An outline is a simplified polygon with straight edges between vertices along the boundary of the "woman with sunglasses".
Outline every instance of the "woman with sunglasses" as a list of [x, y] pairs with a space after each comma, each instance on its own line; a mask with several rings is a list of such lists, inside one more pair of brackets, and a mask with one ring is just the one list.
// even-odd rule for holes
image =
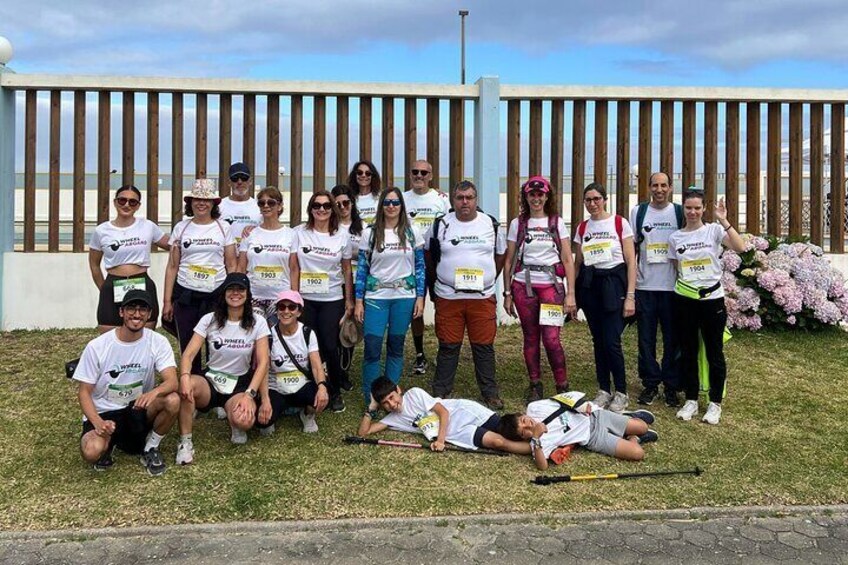
[[[89, 266], [93, 280], [99, 291], [97, 315], [98, 328], [101, 334], [123, 324], [119, 312], [120, 304], [128, 291], [134, 289], [144, 290], [149, 293], [153, 302], [153, 307], [147, 327], [155, 328], [159, 313], [156, 285], [147, 273], [150, 264], [151, 246], [155, 245], [164, 250], [170, 249], [168, 238], [155, 222], [145, 218], [136, 218], [135, 214], [141, 204], [141, 193], [134, 185], [124, 185], [117, 190], [113, 203], [117, 212], [116, 219], [99, 224], [92, 235], [89, 247]], [[101, 261], [107, 274], [105, 280], [101, 268]]]
[[[366, 406], [370, 403], [371, 383], [383, 374], [397, 385], [403, 369], [405, 336], [412, 320], [423, 315], [425, 286], [424, 241], [420, 233], [409, 220], [401, 191], [397, 188], [387, 188], [381, 193], [374, 224], [365, 229], [360, 247], [356, 285], [355, 318], [365, 326], [362, 389]], [[381, 373], [380, 366], [384, 337], [387, 331], [385, 372]]]
[[292, 247], [293, 230], [280, 222], [280, 217], [284, 210], [282, 193], [275, 187], [266, 187], [259, 192], [256, 199], [262, 218], [262, 222], [243, 238], [239, 247], [238, 272], [245, 272], [250, 280], [253, 293], [253, 307], [267, 319], [276, 312], [275, 299], [280, 292], [291, 289], [289, 273], [289, 259]]
[[[584, 311], [592, 336], [597, 378], [599, 390], [594, 402], [601, 407], [617, 412], [623, 411], [629, 402], [626, 390], [625, 364], [621, 344], [621, 335], [625, 327], [625, 319], [635, 316], [636, 260], [632, 228], [627, 220], [606, 210], [607, 194], [605, 187], [599, 183], [591, 183], [583, 191], [585, 208], [591, 217], [579, 224], [574, 239], [577, 244], [576, 261], [577, 278], [576, 283], [577, 305]], [[614, 397], [611, 390], [610, 374], [615, 386]]]
[[364, 223], [368, 224], [372, 223], [375, 216], [378, 203], [378, 198], [381, 188], [381, 181], [379, 173], [373, 163], [367, 160], [361, 160], [354, 165], [348, 179], [347, 185], [355, 190], [356, 197], [355, 197], [357, 208]]
[[339, 330], [343, 317], [353, 315], [353, 288], [351, 274], [351, 252], [348, 233], [339, 229], [339, 216], [332, 195], [323, 189], [312, 194], [308, 204], [308, 222], [294, 229], [293, 250], [290, 257], [291, 288], [300, 293], [304, 300], [303, 323], [316, 330], [321, 357], [327, 363], [330, 400], [330, 407], [335, 412], [342, 412], [345, 408], [340, 392], [343, 373], [340, 362], [339, 347]]
[[519, 217], [512, 220], [508, 232], [504, 276], [505, 296], [504, 307], [510, 315], [519, 317], [524, 338], [524, 357], [530, 382], [526, 398], [527, 403], [546, 398], [541, 380], [540, 353], [540, 337], [553, 373], [557, 394], [569, 390], [565, 355], [560, 338], [561, 328], [567, 316], [576, 315], [574, 265], [567, 226], [556, 211], [549, 181], [542, 176], [533, 176], [522, 186]]
[[[173, 321], [181, 350], [185, 350], [201, 317], [213, 309], [216, 289], [223, 283], [228, 273], [236, 271], [237, 261], [234, 237], [229, 224], [220, 220], [219, 201], [214, 179], [197, 179], [190, 194], [184, 197], [186, 218], [174, 225], [170, 240], [171, 250], [166, 271], [163, 307], [163, 320]], [[192, 366], [193, 373], [198, 374], [201, 368], [200, 359], [196, 358]]]

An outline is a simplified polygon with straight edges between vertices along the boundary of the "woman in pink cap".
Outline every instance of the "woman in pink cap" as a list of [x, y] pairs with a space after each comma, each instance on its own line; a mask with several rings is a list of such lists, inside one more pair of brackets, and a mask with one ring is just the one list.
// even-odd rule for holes
[[574, 265], [569, 240], [569, 230], [557, 212], [549, 181], [542, 176], [533, 176], [522, 186], [519, 216], [510, 223], [507, 238], [507, 248], [504, 271], [504, 307], [511, 316], [519, 318], [524, 336], [524, 356], [530, 381], [526, 399], [529, 404], [545, 397], [541, 379], [540, 356], [540, 337], [552, 369], [557, 393], [569, 390], [565, 355], [560, 339], [560, 331], [566, 317], [576, 314]]

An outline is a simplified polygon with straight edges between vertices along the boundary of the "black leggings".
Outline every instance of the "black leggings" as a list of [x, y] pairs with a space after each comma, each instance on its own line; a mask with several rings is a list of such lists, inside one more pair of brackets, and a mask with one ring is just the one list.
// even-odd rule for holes
[[339, 394], [339, 387], [343, 373], [340, 362], [339, 351], [339, 342], [340, 322], [345, 312], [345, 299], [327, 302], [322, 302], [306, 299], [301, 321], [315, 331], [318, 340], [319, 350], [322, 360], [326, 362], [327, 368], [328, 391], [331, 397]]
[[[194, 329], [201, 317], [213, 309], [215, 294], [199, 292], [187, 289], [175, 282], [172, 296], [173, 310], [173, 321], [176, 328], [181, 354], [184, 352], [194, 333]], [[197, 354], [193, 361], [191, 370], [193, 374], [201, 374], [202, 363], [201, 353]], [[206, 357], [208, 358], [208, 351]]]
[[721, 403], [726, 379], [726, 364], [723, 350], [724, 332], [727, 320], [724, 298], [705, 300], [695, 300], [675, 294], [676, 331], [678, 336], [681, 353], [681, 382], [687, 400], [697, 400], [699, 392], [699, 373], [698, 369], [699, 331], [704, 343], [709, 368], [710, 402]]

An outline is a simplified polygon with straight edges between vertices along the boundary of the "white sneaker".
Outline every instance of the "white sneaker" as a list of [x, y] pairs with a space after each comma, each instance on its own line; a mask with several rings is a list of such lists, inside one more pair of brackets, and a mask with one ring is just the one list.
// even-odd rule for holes
[[231, 427], [231, 443], [238, 445], [242, 445], [246, 444], [248, 439], [246, 431], [240, 429], [235, 427]]
[[222, 407], [217, 407], [213, 409], [213, 413], [215, 417], [219, 420], [225, 420], [227, 419], [227, 415], [226, 410]]
[[260, 428], [259, 431], [261, 436], [264, 437], [268, 437], [274, 434], [275, 430], [275, 425], [273, 424], [265, 428]]
[[613, 398], [611, 394], [603, 390], [599, 390], [593, 402], [595, 404], [602, 408], [606, 409], [609, 405], [612, 399]]
[[626, 409], [629, 403], [629, 397], [625, 394], [620, 392], [616, 392], [613, 397], [611, 402], [609, 405], [608, 410], [615, 412], [620, 413]]
[[303, 409], [299, 414], [300, 419], [303, 425], [303, 433], [316, 433], [319, 431], [315, 417], [315, 413], [308, 413]]
[[687, 400], [684, 404], [682, 408], [677, 412], [676, 416], [677, 418], [685, 421], [689, 421], [698, 414], [698, 402], [694, 400]]
[[178, 447], [176, 454], [176, 465], [188, 465], [193, 463], [194, 451], [192, 442], [181, 442]]
[[712, 425], [718, 425], [720, 420], [722, 410], [721, 405], [710, 401], [706, 412], [702, 419], [702, 421]]

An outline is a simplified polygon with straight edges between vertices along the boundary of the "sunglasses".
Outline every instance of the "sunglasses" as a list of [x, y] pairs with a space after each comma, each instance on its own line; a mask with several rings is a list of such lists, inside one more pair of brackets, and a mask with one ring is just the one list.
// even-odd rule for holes
[[417, 169], [412, 169], [411, 172], [413, 176], [426, 176], [432, 173], [430, 172], [432, 171]]
[[382, 202], [384, 207], [388, 206], [392, 206], [397, 207], [401, 206], [401, 200], [399, 199], [384, 199]]
[[454, 197], [456, 200], [463, 201], [471, 201], [477, 199], [476, 195], [458, 195]]
[[328, 211], [332, 210], [333, 206], [333, 204], [329, 202], [320, 203], [314, 202], [311, 206], [311, 210], [317, 211], [322, 209], [326, 211]]
[[602, 201], [605, 198], [598, 196], [594, 197], [588, 197], [584, 198], [584, 202], [587, 203], [593, 203]]
[[360, 176], [371, 177], [373, 173], [369, 170], [357, 170], [356, 172], [356, 176]]
[[351, 200], [338, 200], [337, 198], [336, 203], [337, 205], [342, 208], [346, 208], [350, 207], [351, 203]]
[[536, 180], [538, 181], [532, 181], [525, 185], [526, 187], [530, 189], [547, 190], [548, 187], [547, 187], [546, 183]]
[[279, 200], [273, 199], [261, 199], [263, 200], [258, 200], [257, 203], [259, 207], [263, 207], [265, 206], [272, 207], [279, 204], [280, 202]]
[[136, 207], [140, 205], [140, 200], [132, 198], [120, 197], [116, 197], [115, 201], [118, 205], [123, 206], [129, 205], [131, 207]]
[[230, 178], [231, 182], [245, 181], [249, 180], [250, 176], [242, 174], [238, 174], [240, 175], [235, 175], [231, 177]]
[[294, 312], [299, 309], [299, 305], [291, 302], [284, 302], [276, 304], [279, 311], [289, 311]]

